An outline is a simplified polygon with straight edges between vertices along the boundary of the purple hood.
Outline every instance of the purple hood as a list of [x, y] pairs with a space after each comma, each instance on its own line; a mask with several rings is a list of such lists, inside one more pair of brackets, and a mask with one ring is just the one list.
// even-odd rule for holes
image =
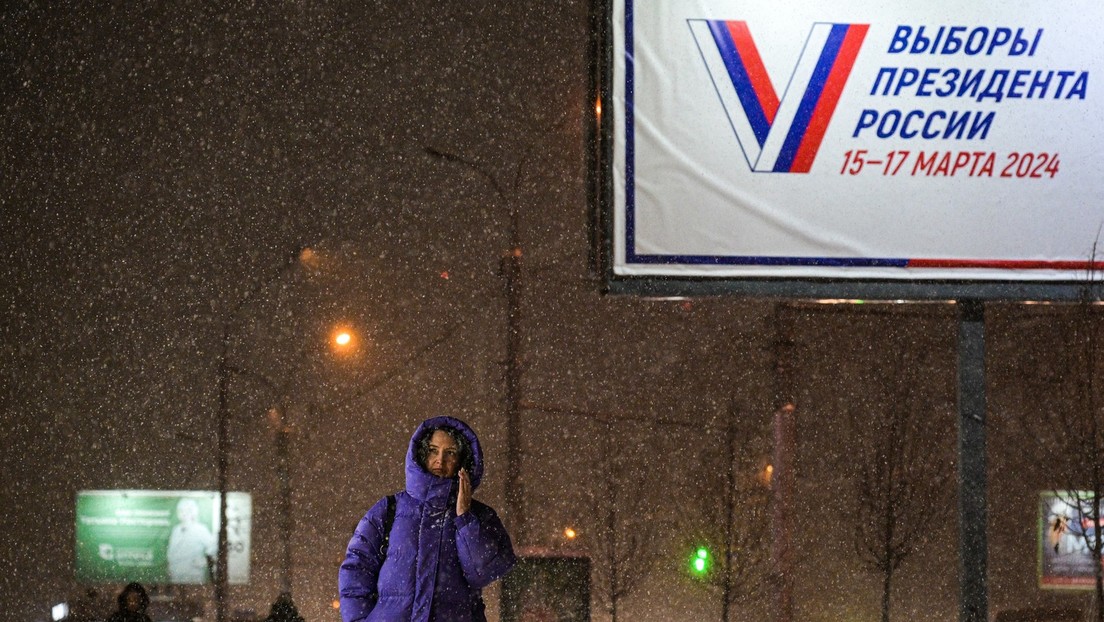
[[473, 489], [478, 488], [482, 478], [484, 466], [482, 450], [477, 436], [468, 424], [456, 418], [445, 416], [439, 416], [427, 420], [420, 424], [411, 437], [405, 460], [406, 491], [415, 499], [437, 505], [436, 500], [448, 501], [456, 478], [441, 478], [425, 470], [417, 461], [417, 448], [422, 438], [432, 429], [440, 427], [450, 427], [459, 431], [468, 442], [472, 453], [473, 466], [470, 473]]

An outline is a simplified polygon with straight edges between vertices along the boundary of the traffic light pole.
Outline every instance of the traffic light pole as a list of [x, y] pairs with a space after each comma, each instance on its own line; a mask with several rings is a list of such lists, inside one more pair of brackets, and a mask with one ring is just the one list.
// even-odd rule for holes
[[733, 527], [735, 499], [735, 484], [734, 462], [736, 458], [736, 437], [735, 424], [733, 420], [734, 413], [730, 407], [729, 417], [726, 428], [726, 444], [728, 460], [726, 471], [726, 497], [725, 502], [726, 508], [725, 531], [725, 551], [723, 569], [724, 574], [722, 588], [722, 622], [728, 622], [730, 605], [731, 593], [733, 546]]

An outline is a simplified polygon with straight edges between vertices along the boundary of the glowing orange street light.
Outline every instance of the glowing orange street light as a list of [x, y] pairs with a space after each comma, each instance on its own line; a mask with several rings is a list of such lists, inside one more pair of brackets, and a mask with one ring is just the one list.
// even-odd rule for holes
[[357, 338], [354, 332], [346, 326], [339, 326], [332, 331], [330, 337], [330, 341], [332, 349], [336, 354], [347, 354], [351, 353], [356, 349], [357, 343]]
[[566, 527], [563, 532], [564, 537], [568, 539], [568, 540], [572, 540], [576, 538], [578, 534], [572, 527]]

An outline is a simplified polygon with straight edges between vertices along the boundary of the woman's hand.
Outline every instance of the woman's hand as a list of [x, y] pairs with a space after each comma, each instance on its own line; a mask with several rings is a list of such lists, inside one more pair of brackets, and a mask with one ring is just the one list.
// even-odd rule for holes
[[470, 477], [466, 469], [461, 468], [458, 473], [459, 483], [459, 488], [457, 497], [456, 510], [457, 517], [462, 515], [470, 509], [472, 496], [472, 487]]

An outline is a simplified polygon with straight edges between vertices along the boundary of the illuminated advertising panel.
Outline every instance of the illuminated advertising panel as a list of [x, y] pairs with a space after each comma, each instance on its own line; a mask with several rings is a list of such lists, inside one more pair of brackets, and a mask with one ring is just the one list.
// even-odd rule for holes
[[1055, 589], [1094, 589], [1094, 570], [1101, 562], [1090, 553], [1089, 544], [1098, 532], [1099, 522], [1091, 520], [1093, 494], [1088, 492], [1053, 491], [1040, 494], [1039, 519], [1039, 582], [1041, 587]]
[[[132, 581], [154, 584], [204, 584], [212, 582], [217, 554], [217, 536], [220, 522], [218, 493], [209, 491], [100, 490], [79, 492], [76, 501], [76, 579], [84, 583], [120, 583]], [[234, 584], [248, 584], [250, 568], [251, 497], [248, 493], [232, 492], [227, 495], [228, 581]]]
[[1076, 282], [1104, 264], [1092, 252], [1104, 222], [1104, 177], [1099, 176], [1099, 144], [1104, 135], [1104, 95], [1095, 86], [1104, 64], [1095, 41], [1104, 25], [1104, 4], [1091, 0], [1018, 2], [1012, 12], [1004, 2], [842, 0], [829, 3], [732, 0], [649, 2], [610, 0], [608, 120], [612, 274], [616, 277], [991, 282]]

